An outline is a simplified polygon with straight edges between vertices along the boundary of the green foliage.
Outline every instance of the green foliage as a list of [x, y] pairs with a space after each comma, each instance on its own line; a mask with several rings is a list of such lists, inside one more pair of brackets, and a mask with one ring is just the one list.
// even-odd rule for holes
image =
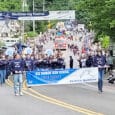
[[21, 8], [21, 4], [22, 4], [20, 0], [0, 0], [0, 11], [21, 11], [22, 9]]
[[38, 34], [35, 32], [31, 31], [26, 33], [27, 37], [32, 38], [36, 37]]
[[[97, 34], [97, 35], [101, 35], [103, 33], [106, 35], [110, 36], [112, 39], [115, 35], [115, 12], [114, 14], [115, 8], [115, 0], [79, 0], [78, 4], [76, 5], [76, 9], [78, 13], [77, 17], [79, 17], [77, 18], [86, 24], [88, 28], [92, 28]], [[88, 26], [89, 24], [90, 21], [92, 24], [92, 26], [90, 27]]]
[[98, 40], [101, 42], [103, 48], [107, 49], [108, 47], [109, 49], [110, 41], [110, 37], [106, 35], [101, 35]]
[[115, 26], [115, 20], [112, 20], [110, 23], [110, 28], [114, 28]]

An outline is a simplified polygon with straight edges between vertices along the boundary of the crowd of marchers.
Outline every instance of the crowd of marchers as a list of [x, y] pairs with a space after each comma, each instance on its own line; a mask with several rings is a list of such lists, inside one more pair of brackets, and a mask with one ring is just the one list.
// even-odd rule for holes
[[[112, 74], [113, 66], [113, 58], [109, 51], [104, 51], [101, 47], [101, 46], [100, 42], [95, 42], [91, 41], [93, 40], [90, 34], [91, 33], [86, 30], [82, 30], [82, 29], [78, 31], [76, 24], [73, 24], [71, 28], [71, 29], [63, 28], [57, 27], [56, 29], [48, 31], [42, 34], [36, 39], [36, 43], [40, 43], [39, 44], [35, 44], [35, 47], [31, 47], [32, 51], [31, 53], [26, 52], [25, 54], [24, 49], [21, 44], [22, 43], [18, 43], [15, 48], [15, 50], [13, 56], [9, 56], [4, 53], [0, 56], [0, 84], [4, 84], [6, 79], [12, 74], [13, 74], [14, 86], [14, 91], [15, 95], [19, 95], [18, 94], [22, 95], [22, 91], [20, 90], [22, 89], [23, 73], [27, 71], [32, 71], [40, 69], [63, 69], [68, 68], [66, 63], [69, 63], [69, 68], [71, 69], [75, 68], [74, 66], [77, 61], [77, 65], [76, 68], [94, 67], [98, 67], [99, 73], [98, 88], [100, 92], [102, 92], [103, 80], [103, 76], [106, 70], [109, 71], [109, 75], [113, 77], [113, 72]], [[68, 54], [69, 58], [68, 62], [65, 62], [65, 58], [68, 58], [63, 56], [63, 51], [54, 49], [53, 50], [52, 48], [53, 54], [48, 54], [44, 52], [44, 48], [47, 43], [49, 42], [53, 42], [55, 41], [55, 37], [62, 35], [67, 41], [68, 46], [66, 50], [69, 52], [69, 51], [73, 53], [73, 55], [69, 55], [69, 53]], [[111, 83], [114, 83], [115, 78], [114, 80], [113, 78]], [[28, 46], [30, 46], [30, 42], [28, 40]]]

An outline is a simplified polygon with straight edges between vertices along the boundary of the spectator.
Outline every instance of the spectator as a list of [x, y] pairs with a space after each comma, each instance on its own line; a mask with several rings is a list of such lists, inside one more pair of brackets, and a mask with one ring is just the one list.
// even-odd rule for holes
[[106, 57], [107, 65], [109, 66], [108, 71], [109, 72], [109, 76], [113, 76], [112, 72], [113, 68], [113, 58], [109, 53]]

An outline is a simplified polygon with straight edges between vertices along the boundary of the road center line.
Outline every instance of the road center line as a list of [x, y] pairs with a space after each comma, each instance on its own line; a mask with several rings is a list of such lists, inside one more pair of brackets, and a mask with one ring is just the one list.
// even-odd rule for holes
[[[27, 87], [26, 89], [26, 83], [24, 80], [23, 87], [24, 87], [22, 91], [24, 92], [22, 93], [26, 93], [25, 94], [33, 97], [39, 100], [40, 100], [50, 103], [63, 107], [74, 111], [88, 115], [104, 115], [100, 113], [99, 113], [86, 109], [76, 106], [69, 104], [59, 100], [49, 97], [38, 92], [30, 88], [28, 90], [30, 91], [26, 91]], [[12, 81], [8, 80], [7, 79], [7, 84], [12, 87], [13, 85]]]

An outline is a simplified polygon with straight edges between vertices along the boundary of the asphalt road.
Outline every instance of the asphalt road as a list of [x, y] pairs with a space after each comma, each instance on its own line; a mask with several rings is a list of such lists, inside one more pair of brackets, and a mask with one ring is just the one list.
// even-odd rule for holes
[[[7, 85], [0, 86], [0, 115], [115, 115], [115, 108], [114, 110], [115, 104], [115, 84], [112, 85], [107, 83], [107, 81], [105, 81], [104, 86], [104, 92], [101, 94], [98, 93], [97, 89], [97, 85], [96, 83], [88, 84], [84, 84], [64, 85], [59, 85], [45, 86], [33, 87], [28, 89], [24, 88], [23, 93], [24, 91], [24, 96], [14, 96], [13, 91], [13, 87], [11, 87]], [[8, 83], [9, 85], [13, 85], [9, 82]]]

